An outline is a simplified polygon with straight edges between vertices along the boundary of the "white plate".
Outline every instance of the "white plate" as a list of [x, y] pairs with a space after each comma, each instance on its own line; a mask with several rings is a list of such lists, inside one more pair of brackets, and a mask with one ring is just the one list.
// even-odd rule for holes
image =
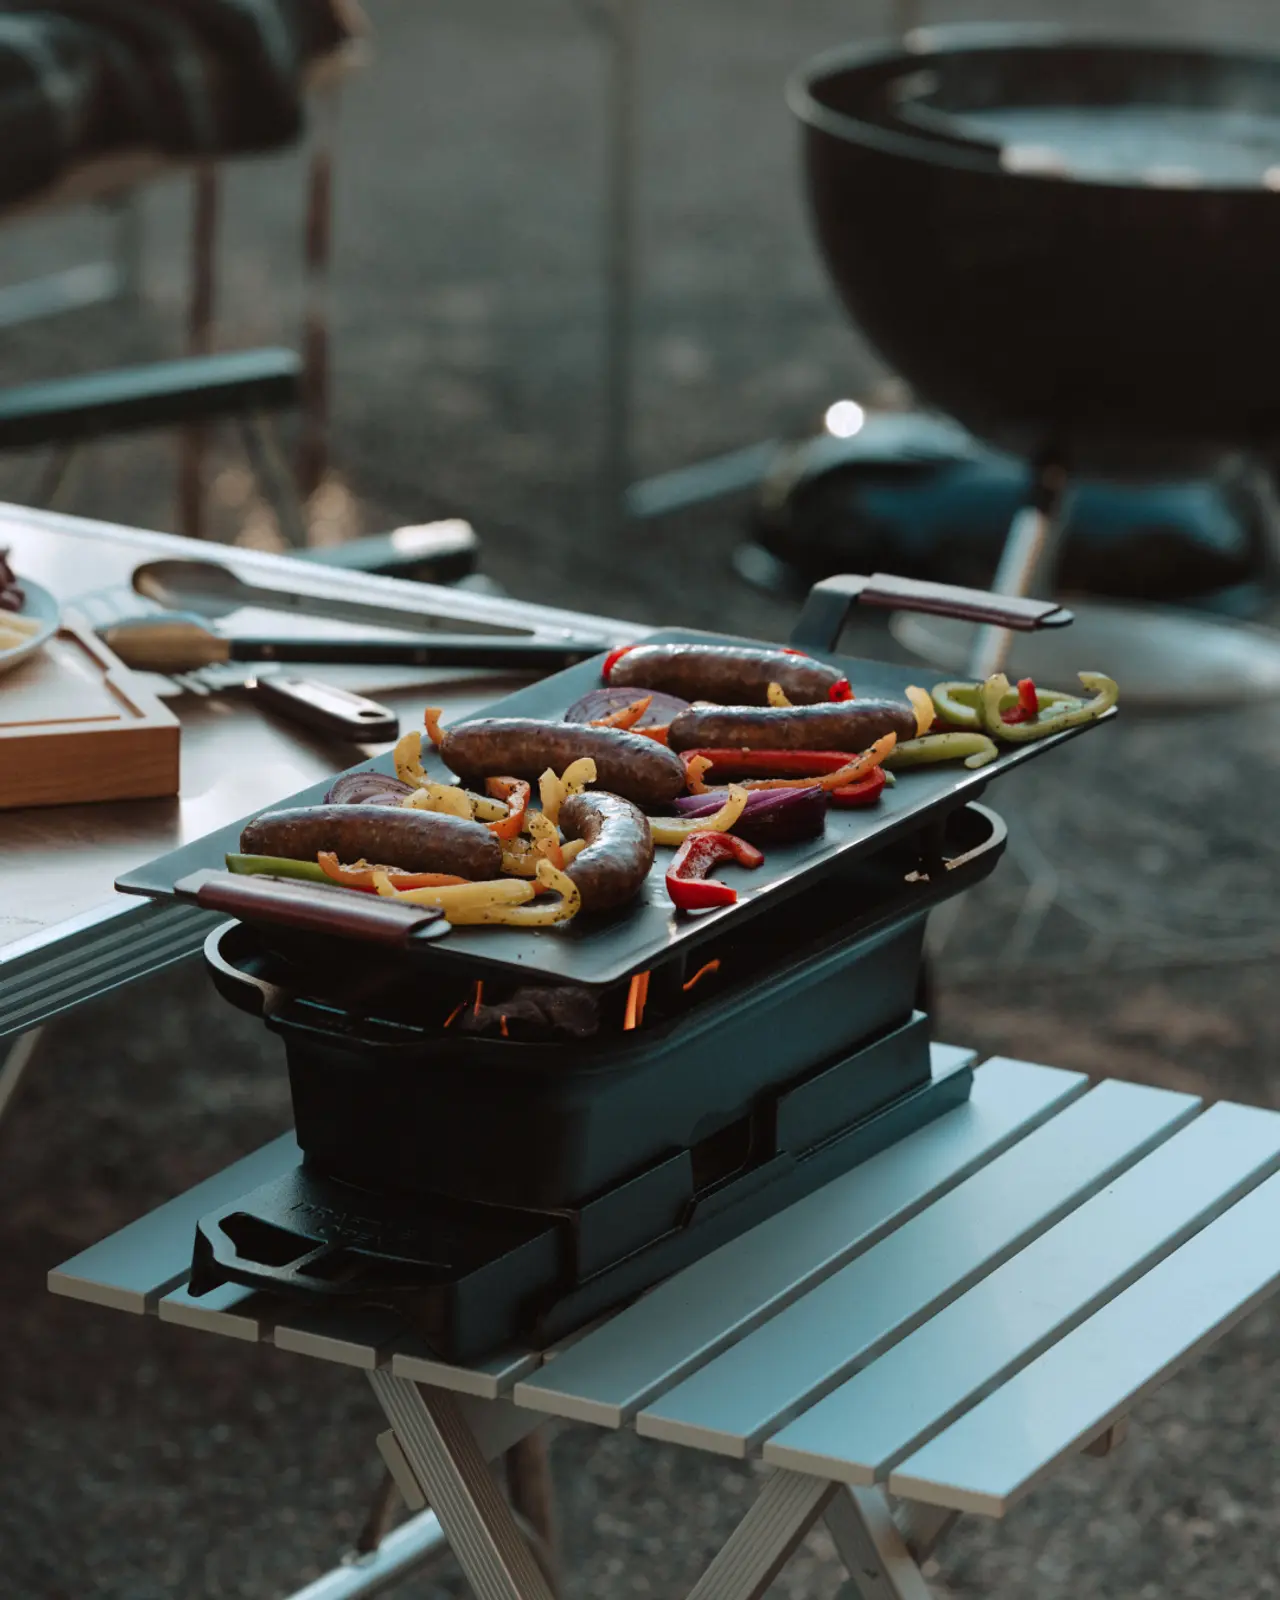
[[[19, 576], [18, 582], [25, 595], [25, 604], [20, 616], [40, 622], [39, 630], [27, 640], [9, 649], [0, 649], [0, 673], [6, 672], [41, 649], [58, 628], [60, 617], [60, 608], [54, 596], [40, 585]], [[9, 615], [0, 611], [0, 616]]]

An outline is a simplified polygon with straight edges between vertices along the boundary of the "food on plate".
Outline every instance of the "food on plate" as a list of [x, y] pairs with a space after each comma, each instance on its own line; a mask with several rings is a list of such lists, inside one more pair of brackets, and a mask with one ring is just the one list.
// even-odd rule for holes
[[689, 702], [678, 697], [647, 688], [642, 695], [636, 689], [607, 687], [591, 691], [569, 707], [563, 718], [568, 722], [601, 725], [645, 701], [644, 708], [636, 719], [628, 725], [638, 731], [665, 728], [674, 716], [688, 708]]
[[[1041, 690], [1028, 678], [1012, 688], [1004, 676], [905, 690], [904, 700], [855, 698], [835, 670], [787, 652], [683, 645], [637, 647], [613, 654], [605, 666], [607, 685], [577, 700], [562, 720], [489, 717], [442, 730], [438, 708], [424, 711], [426, 734], [406, 733], [393, 750], [396, 776], [372, 770], [344, 774], [333, 782], [322, 805], [267, 812], [247, 824], [229, 870], [292, 877], [439, 908], [450, 923], [540, 929], [627, 906], [643, 893], [659, 845], [676, 851], [664, 869], [668, 897], [678, 909], [692, 911], [735, 903], [739, 890], [711, 874], [721, 863], [755, 869], [765, 862], [761, 848], [819, 839], [832, 809], [874, 806], [894, 779], [891, 771], [956, 760], [976, 769], [999, 757], [1002, 745], [1044, 737], [1104, 715], [1119, 698], [1115, 682], [1096, 673], [1079, 674], [1088, 698]], [[449, 772], [428, 773], [423, 757], [432, 747]], [[707, 703], [713, 687], [733, 697], [730, 704]], [[635, 992], [637, 1019], [643, 1007], [643, 987]]]
[[967, 768], [976, 769], [997, 758], [999, 752], [993, 740], [981, 732], [955, 731], [946, 730], [897, 745], [886, 761], [886, 765], [895, 769], [961, 759]]
[[633, 803], [613, 793], [584, 792], [566, 797], [560, 808], [559, 825], [567, 840], [584, 840], [584, 847], [564, 870], [581, 891], [583, 908], [588, 911], [615, 909], [636, 898], [654, 861], [654, 842], [649, 821]]
[[414, 786], [386, 773], [368, 770], [341, 774], [333, 783], [324, 798], [324, 804], [365, 804], [402, 805], [414, 792]]
[[765, 858], [761, 851], [744, 839], [722, 832], [695, 832], [688, 837], [679, 848], [665, 875], [665, 884], [669, 898], [678, 909], [693, 911], [734, 904], [739, 897], [736, 888], [706, 876], [713, 865], [730, 862], [753, 869], [762, 865]]
[[1040, 689], [1030, 677], [1020, 680], [1015, 689], [1004, 674], [996, 674], [984, 682], [947, 682], [935, 686], [931, 695], [939, 717], [938, 732], [948, 729], [981, 732], [998, 741], [1017, 743], [1044, 737], [1101, 717], [1118, 702], [1119, 690], [1114, 680], [1099, 673], [1081, 672], [1077, 676], [1091, 698]]
[[982, 688], [980, 705], [983, 727], [988, 734], [1008, 742], [1027, 742], [1095, 720], [1115, 705], [1118, 699], [1118, 687], [1114, 680], [1098, 673], [1082, 672], [1077, 675], [1082, 685], [1092, 695], [1088, 701], [1072, 703], [1061, 702], [1012, 722], [1005, 714], [1005, 702], [1011, 692], [1007, 677], [1002, 672], [989, 677]]
[[[520, 879], [509, 878], [436, 889], [398, 889], [386, 872], [378, 871], [374, 873], [376, 890], [381, 895], [413, 903], [438, 907], [452, 925], [499, 925], [529, 928], [551, 926], [572, 920], [582, 906], [579, 887], [563, 872], [544, 859], [539, 863], [536, 875], [537, 885]], [[530, 904], [540, 892], [555, 892], [560, 898], [543, 904]]]
[[42, 623], [37, 619], [19, 615], [27, 599], [8, 562], [8, 552], [0, 549], [0, 653], [27, 644], [39, 631]]
[[9, 562], [9, 550], [0, 548], [0, 612], [16, 613], [21, 611], [25, 603], [25, 595]]
[[667, 737], [672, 751], [682, 752], [700, 748], [768, 750], [808, 750], [860, 752], [890, 732], [903, 742], [917, 736], [917, 715], [910, 703], [879, 699], [855, 699], [835, 704], [814, 704], [785, 707], [731, 705], [692, 707], [672, 720]]
[[331, 852], [343, 863], [366, 861], [414, 872], [443, 872], [472, 880], [497, 879], [501, 872], [501, 842], [483, 824], [440, 813], [380, 805], [352, 804], [289, 808], [263, 813], [243, 828], [240, 844], [241, 853], [315, 861], [320, 852]]
[[860, 782], [880, 766], [896, 745], [895, 735], [889, 732], [860, 754], [852, 756], [836, 751], [810, 751], [801, 753], [804, 765], [799, 775], [745, 778], [744, 771], [788, 770], [793, 764], [778, 756], [791, 756], [792, 752], [733, 750], [689, 751], [685, 753], [686, 783], [691, 793], [701, 793], [707, 788], [706, 775], [720, 767], [722, 778], [726, 770], [737, 773], [742, 786], [748, 790], [799, 789], [814, 786], [836, 793]]
[[[827, 791], [815, 786], [793, 789], [751, 792], [734, 827], [735, 834], [759, 845], [786, 844], [819, 837], [823, 834], [831, 800]], [[728, 791], [719, 789], [677, 798], [675, 805], [682, 816], [692, 819], [706, 818], [722, 808], [728, 798]]]
[[602, 680], [611, 687], [630, 687], [677, 696], [689, 701], [703, 699], [727, 705], [766, 705], [770, 684], [776, 684], [794, 706], [849, 698], [849, 682], [838, 669], [794, 651], [732, 645], [684, 644], [633, 645], [610, 653], [602, 667]]
[[491, 776], [508, 776], [536, 782], [549, 767], [558, 772], [582, 757], [595, 761], [599, 787], [646, 808], [667, 805], [684, 789], [684, 767], [678, 756], [655, 741], [627, 731], [527, 718], [488, 718], [445, 729], [439, 749], [445, 765], [465, 783], [479, 781]]
[[704, 817], [689, 819], [648, 818], [655, 844], [678, 846], [694, 833], [704, 831], [728, 831], [734, 827], [745, 810], [750, 795], [744, 787], [731, 784], [720, 809]]

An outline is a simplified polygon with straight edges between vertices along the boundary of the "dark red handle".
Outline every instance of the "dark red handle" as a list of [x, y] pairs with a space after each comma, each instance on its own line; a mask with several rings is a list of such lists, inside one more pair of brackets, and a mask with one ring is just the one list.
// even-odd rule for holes
[[213, 871], [193, 874], [175, 884], [175, 892], [205, 909], [222, 913], [243, 921], [265, 923], [403, 949], [411, 942], [442, 937], [449, 929], [439, 910], [348, 890], [305, 882]]
[[1022, 631], [1030, 631], [1046, 626], [1057, 626], [1070, 622], [1072, 616], [1056, 602], [995, 594], [991, 592], [873, 573], [857, 597], [860, 604], [908, 611], [930, 613], [978, 623], [992, 624]]
[[998, 595], [991, 592], [876, 573], [870, 577], [843, 574], [823, 580], [812, 588], [789, 641], [800, 649], [835, 650], [851, 608], [856, 603], [897, 610], [931, 613], [956, 619], [1026, 631], [1069, 624], [1073, 615], [1056, 602]]

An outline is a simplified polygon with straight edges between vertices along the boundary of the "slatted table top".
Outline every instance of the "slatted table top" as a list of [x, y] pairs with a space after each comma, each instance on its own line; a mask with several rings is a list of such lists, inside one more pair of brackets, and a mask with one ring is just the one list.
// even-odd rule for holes
[[[1280, 1114], [1166, 1091], [1000, 1058], [979, 1067], [970, 1102], [713, 1253], [556, 1350], [511, 1350], [470, 1369], [440, 1362], [394, 1313], [313, 1307], [229, 1286], [196, 1300], [184, 1288], [196, 1218], [290, 1167], [299, 1157], [291, 1136], [276, 1141], [67, 1262], [49, 1275], [52, 1292], [396, 1376], [604, 1427], [632, 1426], [642, 1435], [858, 1486], [878, 1483], [915, 1501], [998, 1516], [1280, 1286]], [[935, 1045], [934, 1073], [957, 1069], [968, 1053]]]

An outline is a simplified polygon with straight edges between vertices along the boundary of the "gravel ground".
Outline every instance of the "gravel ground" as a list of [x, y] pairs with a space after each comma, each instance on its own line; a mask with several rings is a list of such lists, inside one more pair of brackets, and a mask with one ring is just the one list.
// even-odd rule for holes
[[[323, 537], [459, 510], [477, 521], [489, 570], [515, 593], [646, 619], [715, 623], [782, 637], [790, 613], [729, 576], [737, 525], [732, 509], [688, 515], [609, 544], [594, 519], [600, 70], [596, 44], [571, 7], [371, 0], [381, 59], [348, 96], [339, 208], [336, 312], [337, 473], [317, 511]], [[378, 1477], [368, 1386], [348, 1371], [48, 1298], [46, 1269], [288, 1126], [287, 1091], [269, 1039], [215, 998], [198, 971], [177, 971], [61, 1022], [0, 1133], [0, 1284], [7, 1357], [0, 1379], [0, 1540], [9, 1592], [25, 1596], [230, 1596], [268, 1600], [328, 1566], [355, 1532]], [[1270, 802], [1280, 755], [1280, 717], [1270, 711], [1200, 722], [1126, 722], [1123, 769], [1100, 735], [1006, 787], [1012, 857], [964, 909], [939, 954], [939, 1034], [980, 1048], [1280, 1107], [1274, 975], [1276, 854]], [[831, 0], [777, 6], [766, 0], [649, 0], [644, 64], [648, 87], [637, 467], [652, 472], [810, 422], [836, 392], [867, 393], [879, 370], [835, 313], [805, 236], [779, 82], [803, 56], [879, 19]], [[1031, 1497], [1003, 1526], [972, 1521], [944, 1546], [934, 1590], [953, 1597], [1253, 1600], [1280, 1592], [1280, 1470], [1276, 1312], [1262, 1311], [1139, 1411], [1128, 1446], [1106, 1462], [1083, 1462]], [[572, 1428], [555, 1442], [571, 1597], [682, 1594], [750, 1501], [754, 1472], [623, 1436]], [[295, 295], [299, 164], [291, 155], [233, 173], [223, 251], [226, 343], [291, 337]], [[99, 312], [4, 336], [9, 378], [68, 371], [176, 350], [185, 193], [169, 185], [147, 196], [148, 301], [138, 317]], [[96, 451], [73, 509], [146, 526], [168, 525], [171, 449], [148, 440]], [[1280, 40], [1275, 8], [1262, 2], [1094, 4], [1071, 7], [1075, 18]], [[98, 237], [93, 217], [47, 220], [6, 236], [6, 279], [85, 257]], [[815, 1535], [771, 1591], [794, 1600], [832, 1600], [842, 1582], [828, 1542]], [[229, 454], [215, 485], [223, 531], [270, 537]], [[1025, 882], [1048, 863], [1060, 879], [1056, 906], [1028, 946], [1013, 940]], [[393, 1592], [436, 1600], [466, 1592], [447, 1562]], [[22, 499], [35, 462], [0, 462], [0, 497]], [[1053, 14], [1045, 5], [986, 5], [985, 17]], [[932, 20], [960, 17], [965, 7], [933, 5]]]

